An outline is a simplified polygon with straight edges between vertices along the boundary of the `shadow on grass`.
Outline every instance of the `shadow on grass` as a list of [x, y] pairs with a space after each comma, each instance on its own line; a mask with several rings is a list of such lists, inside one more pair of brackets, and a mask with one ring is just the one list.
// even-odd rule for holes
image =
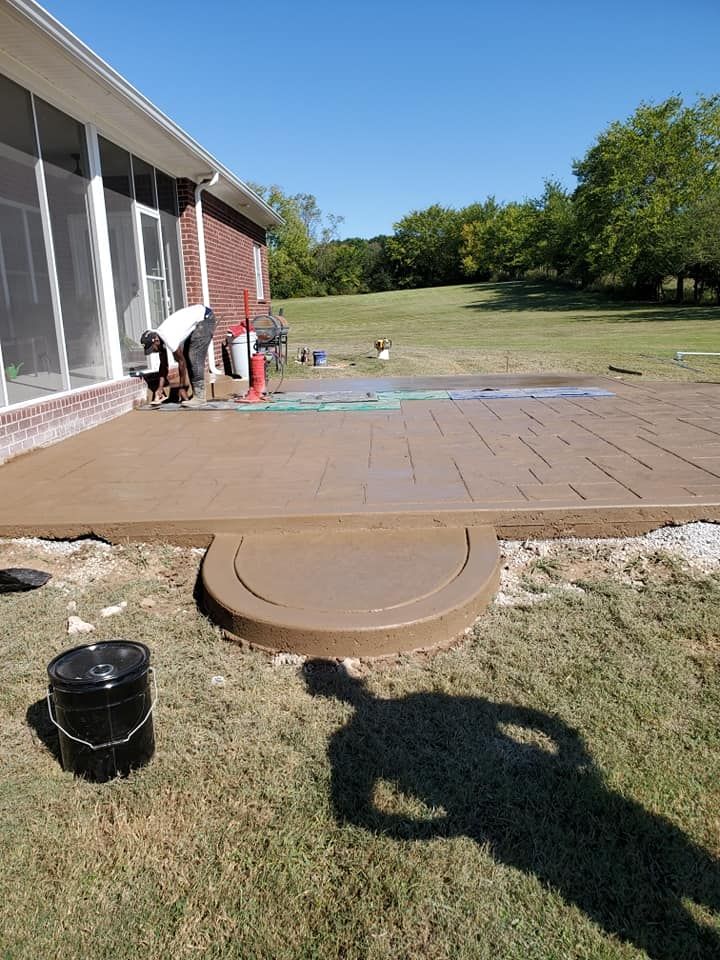
[[[332, 799], [337, 820], [405, 841], [464, 836], [486, 845], [497, 861], [522, 870], [558, 892], [605, 930], [645, 950], [652, 960], [716, 960], [720, 955], [720, 937], [714, 929], [697, 921], [682, 902], [685, 897], [704, 909], [720, 913], [720, 864], [674, 825], [609, 789], [577, 732], [557, 718], [543, 712], [478, 698], [422, 693], [388, 701], [374, 697], [363, 684], [323, 661], [311, 661], [303, 669], [309, 693], [353, 704], [354, 717], [331, 738], [328, 750], [332, 771]], [[374, 794], [380, 781], [390, 782], [401, 793], [430, 809], [427, 819], [379, 809]]]
[[[476, 292], [485, 294], [487, 298], [464, 305], [464, 309], [481, 312], [551, 312], [588, 314], [603, 312], [605, 322], [635, 322], [720, 320], [720, 306], [698, 306], [688, 303], [680, 305], [670, 302], [663, 306], [653, 302], [614, 300], [606, 295], [538, 282], [518, 281], [498, 284], [479, 285], [474, 288]], [[579, 316], [577, 320], [594, 321], [594, 316]]]
[[58, 763], [62, 766], [59, 739], [57, 729], [50, 719], [46, 698], [31, 704], [26, 711], [26, 721]]

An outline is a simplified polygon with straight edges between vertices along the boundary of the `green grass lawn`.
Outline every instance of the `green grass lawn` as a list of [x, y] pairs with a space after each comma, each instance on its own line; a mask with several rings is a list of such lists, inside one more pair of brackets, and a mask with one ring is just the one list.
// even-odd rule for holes
[[[350, 682], [338, 673], [277, 665], [226, 642], [192, 605], [199, 556], [168, 548], [84, 546], [63, 561], [0, 542], [0, 566], [32, 563], [56, 574], [48, 586], [32, 594], [1, 596], [0, 725], [0, 953], [4, 960], [220, 958], [234, 960], [396, 960], [400, 958], [516, 960], [717, 960], [720, 941], [720, 577], [691, 575], [662, 557], [642, 563], [629, 582], [577, 561], [539, 562], [523, 584], [541, 600], [530, 606], [491, 607], [462, 646], [428, 661], [405, 660]], [[150, 765], [123, 781], [94, 786], [63, 774], [51, 751], [57, 746], [44, 713], [45, 664], [70, 644], [64, 626], [71, 599], [81, 616], [98, 624], [94, 639], [126, 636], [148, 643], [158, 672], [157, 754]], [[129, 601], [125, 615], [102, 621], [97, 611], [121, 598]], [[549, 581], [574, 580], [577, 589], [543, 595]]]
[[[677, 350], [720, 351], [720, 307], [662, 304], [621, 303], [595, 293], [586, 293], [544, 283], [511, 282], [468, 285], [352, 296], [303, 299], [274, 303], [274, 310], [284, 307], [290, 326], [292, 356], [298, 347], [328, 350], [330, 364], [339, 368], [322, 372], [321, 376], [342, 376], [379, 373], [401, 375], [488, 372], [569, 371], [604, 374], [609, 364], [640, 370], [653, 379], [717, 379], [720, 365], [714, 360], [687, 360], [697, 370], [689, 371], [669, 363]], [[376, 361], [372, 343], [379, 337], [391, 337], [394, 345], [389, 362]], [[320, 375], [292, 363], [288, 375]]]

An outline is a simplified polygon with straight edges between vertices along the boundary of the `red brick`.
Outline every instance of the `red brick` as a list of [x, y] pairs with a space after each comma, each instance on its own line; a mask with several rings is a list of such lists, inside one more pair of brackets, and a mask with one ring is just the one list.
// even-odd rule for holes
[[0, 417], [3, 444], [0, 448], [0, 464], [23, 451], [49, 444], [68, 437], [89, 427], [109, 420], [133, 408], [142, 396], [144, 386], [142, 382], [134, 379], [118, 381], [104, 386], [81, 390], [66, 398], [41, 401], [13, 411], [9, 411]]

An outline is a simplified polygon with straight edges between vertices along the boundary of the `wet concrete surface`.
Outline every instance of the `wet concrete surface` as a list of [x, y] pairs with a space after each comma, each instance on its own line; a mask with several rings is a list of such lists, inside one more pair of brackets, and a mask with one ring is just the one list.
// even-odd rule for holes
[[301, 530], [245, 535], [217, 534], [202, 566], [201, 585], [204, 608], [231, 638], [268, 650], [283, 650], [315, 657], [375, 657], [404, 652], [425, 651], [448, 645], [472, 623], [493, 596], [499, 582], [500, 558], [495, 532], [491, 527], [476, 526], [472, 528], [356, 530]]
[[318, 378], [308, 379], [292, 379], [284, 381], [280, 392], [317, 392], [372, 391], [377, 392], [397, 390], [450, 390], [474, 388], [515, 388], [539, 386], [547, 387], [568, 385], [607, 386], [606, 379], [574, 375], [552, 374], [523, 374], [497, 374], [409, 377], [344, 378], [335, 380]]
[[668, 522], [720, 518], [720, 385], [614, 381], [606, 378], [495, 375], [491, 376], [288, 381], [287, 390], [416, 390], [498, 386], [591, 385], [615, 391], [615, 397], [483, 401], [403, 400], [400, 411], [331, 413], [135, 412], [0, 467], [0, 535], [74, 536], [92, 533], [114, 540], [129, 538], [207, 545], [215, 534], [310, 528], [397, 528], [491, 524], [501, 536], [599, 535], [640, 532]]

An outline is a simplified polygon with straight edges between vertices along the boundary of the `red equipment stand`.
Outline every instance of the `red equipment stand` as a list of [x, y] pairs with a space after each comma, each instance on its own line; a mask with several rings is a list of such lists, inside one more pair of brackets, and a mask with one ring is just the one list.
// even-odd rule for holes
[[249, 293], [245, 288], [244, 293], [244, 309], [247, 335], [246, 335], [248, 359], [248, 365], [250, 386], [245, 396], [238, 401], [242, 403], [252, 403], [265, 402], [267, 398], [266, 391], [265, 364], [265, 354], [258, 354], [252, 355], [250, 339], [250, 316]]

